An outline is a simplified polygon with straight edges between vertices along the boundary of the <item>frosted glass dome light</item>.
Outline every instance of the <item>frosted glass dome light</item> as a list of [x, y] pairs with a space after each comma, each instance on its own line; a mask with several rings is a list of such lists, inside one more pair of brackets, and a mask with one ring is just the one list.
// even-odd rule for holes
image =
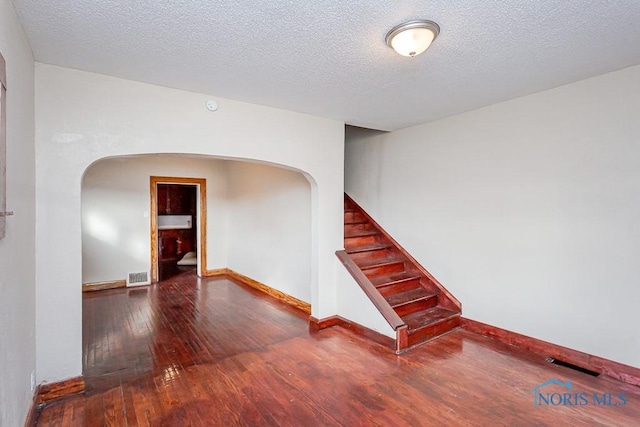
[[393, 48], [398, 54], [408, 57], [413, 57], [425, 51], [435, 39], [440, 31], [440, 27], [434, 22], [426, 20], [414, 20], [399, 25], [391, 29], [387, 34], [385, 38], [387, 45]]

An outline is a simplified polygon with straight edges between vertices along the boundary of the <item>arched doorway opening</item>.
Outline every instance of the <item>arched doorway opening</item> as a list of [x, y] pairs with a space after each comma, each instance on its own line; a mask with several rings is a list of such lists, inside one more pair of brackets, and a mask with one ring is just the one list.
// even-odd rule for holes
[[308, 176], [298, 171], [270, 164], [216, 157], [171, 154], [173, 155], [145, 155], [114, 157], [97, 161], [87, 169], [82, 184], [82, 284], [126, 281], [130, 273], [147, 272], [150, 278], [154, 277], [152, 233], [150, 238], [149, 230], [157, 223], [149, 189], [150, 177], [179, 177], [186, 182], [206, 183], [204, 210], [197, 221], [203, 227], [199, 235], [204, 237], [199, 251], [204, 257], [198, 274], [205, 277], [212, 271], [229, 268], [304, 301], [311, 302], [314, 268], [314, 232], [312, 183]]

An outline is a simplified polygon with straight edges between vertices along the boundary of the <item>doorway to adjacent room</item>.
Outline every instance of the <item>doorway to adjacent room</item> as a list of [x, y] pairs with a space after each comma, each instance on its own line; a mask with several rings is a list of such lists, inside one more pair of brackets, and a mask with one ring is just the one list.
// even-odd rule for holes
[[151, 248], [151, 269], [152, 283], [165, 280], [191, 269], [196, 269], [199, 276], [205, 271], [206, 214], [206, 180], [197, 178], [163, 177], [151, 176], [151, 234], [150, 238]]

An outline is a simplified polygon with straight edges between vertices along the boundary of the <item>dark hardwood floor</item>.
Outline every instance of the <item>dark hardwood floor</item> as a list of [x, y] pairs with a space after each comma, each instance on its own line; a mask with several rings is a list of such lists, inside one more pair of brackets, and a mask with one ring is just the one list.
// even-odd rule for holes
[[[346, 426], [509, 425], [640, 426], [640, 389], [602, 377], [598, 378], [548, 363], [538, 356], [500, 343], [489, 338], [459, 330], [396, 357], [392, 351], [336, 327], [309, 333], [306, 315], [263, 294], [225, 278], [197, 279], [193, 273], [186, 273], [161, 284], [143, 288], [110, 290], [83, 294], [84, 370], [86, 393], [49, 404], [39, 412], [38, 426], [204, 426], [259, 425], [290, 426], [341, 425]], [[588, 405], [534, 405], [534, 387], [551, 379], [572, 382], [570, 393], [588, 396]], [[619, 392], [627, 400], [624, 406], [592, 405], [592, 394], [612, 394], [611, 403], [620, 403]], [[543, 390], [561, 396], [569, 390], [552, 384]]]

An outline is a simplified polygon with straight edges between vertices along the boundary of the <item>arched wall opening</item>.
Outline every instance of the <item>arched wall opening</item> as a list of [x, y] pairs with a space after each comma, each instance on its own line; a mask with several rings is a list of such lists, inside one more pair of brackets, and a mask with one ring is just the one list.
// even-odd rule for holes
[[320, 319], [337, 314], [336, 273], [338, 267], [334, 252], [343, 247], [344, 127], [344, 123], [324, 118], [225, 99], [217, 98], [219, 108], [214, 114], [205, 107], [211, 95], [194, 93], [44, 64], [36, 64], [36, 108], [38, 115], [36, 126], [36, 248], [36, 379], [38, 383], [60, 381], [80, 375], [82, 371], [82, 298], [78, 290], [82, 282], [82, 215], [81, 202], [82, 178], [86, 169], [95, 162], [110, 157], [177, 153], [262, 162], [296, 170], [311, 181], [312, 236], [311, 297], [312, 315]]
[[82, 284], [125, 280], [129, 272], [149, 272], [151, 258], [150, 221], [155, 213], [150, 211], [149, 176], [167, 176], [189, 178], [202, 178], [206, 180], [206, 265], [208, 270], [228, 268], [303, 301], [311, 303], [313, 263], [312, 246], [312, 178], [292, 169], [269, 164], [204, 156], [169, 154], [142, 155], [113, 157], [98, 160], [88, 167], [82, 180]]

